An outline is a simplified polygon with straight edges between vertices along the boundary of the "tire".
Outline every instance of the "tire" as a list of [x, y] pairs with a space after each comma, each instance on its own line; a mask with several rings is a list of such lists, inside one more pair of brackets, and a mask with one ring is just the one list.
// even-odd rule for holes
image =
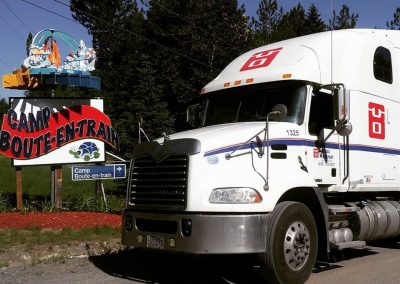
[[312, 271], [316, 260], [318, 244], [318, 240], [316, 224], [313, 215], [306, 205], [296, 202], [285, 201], [278, 204], [268, 217], [267, 221], [266, 236], [266, 252], [259, 255], [259, 261], [262, 273], [265, 279], [268, 283], [291, 284], [305, 283]]

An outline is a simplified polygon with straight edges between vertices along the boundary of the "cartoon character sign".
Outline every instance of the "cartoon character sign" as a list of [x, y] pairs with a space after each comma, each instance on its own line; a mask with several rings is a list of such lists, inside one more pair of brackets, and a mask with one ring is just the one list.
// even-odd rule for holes
[[[57, 72], [64, 72], [62, 71], [71, 72], [78, 71], [89, 72], [95, 70], [96, 53], [93, 48], [88, 48], [83, 40], [78, 41], [72, 37], [65, 33], [53, 30], [43, 30], [35, 36], [30, 47], [29, 57], [24, 60], [23, 65], [26, 68], [32, 69], [45, 68], [56, 69]], [[57, 40], [64, 42], [70, 50], [63, 63], [61, 61], [61, 57]]]
[[96, 144], [92, 142], [85, 142], [80, 145], [78, 149], [74, 147], [71, 148], [69, 152], [72, 155], [77, 159], [82, 159], [86, 161], [90, 161], [91, 159], [98, 158], [100, 155], [99, 150]]

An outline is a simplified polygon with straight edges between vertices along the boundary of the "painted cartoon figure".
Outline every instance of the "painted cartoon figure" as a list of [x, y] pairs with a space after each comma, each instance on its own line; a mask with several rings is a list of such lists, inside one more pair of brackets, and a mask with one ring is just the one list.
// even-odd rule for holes
[[[69, 73], [73, 73], [75, 71], [89, 72], [95, 70], [96, 53], [93, 48], [88, 48], [83, 40], [78, 41], [65, 33], [53, 30], [43, 30], [35, 36], [30, 47], [29, 57], [24, 60], [23, 66], [30, 69], [45, 68], [56, 69], [58, 73], [64, 70]], [[56, 39], [65, 43], [70, 49], [62, 65], [61, 63], [61, 57], [59, 48]]]
[[95, 159], [100, 157], [99, 149], [98, 148], [95, 143], [91, 142], [85, 142], [80, 145], [78, 149], [75, 147], [71, 148], [69, 152], [72, 156], [73, 154], [76, 159], [83, 159], [86, 161], [90, 161], [91, 159]]

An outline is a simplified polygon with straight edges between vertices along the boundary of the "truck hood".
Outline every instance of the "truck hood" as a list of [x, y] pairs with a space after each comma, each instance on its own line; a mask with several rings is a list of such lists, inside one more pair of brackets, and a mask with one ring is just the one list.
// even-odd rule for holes
[[[239, 123], [234, 123], [209, 126], [187, 131], [177, 133], [169, 136], [171, 140], [186, 138], [193, 138], [199, 140], [201, 143], [201, 151], [205, 156], [232, 151], [258, 133], [263, 130], [265, 126], [265, 122], [243, 122]], [[269, 127], [269, 138], [272, 139], [287, 137], [287, 129], [300, 129], [297, 124], [286, 122], [270, 122]], [[264, 138], [264, 131], [258, 135], [262, 141]], [[163, 139], [161, 138], [156, 140], [157, 142], [162, 143]], [[245, 146], [244, 149], [249, 148]]]

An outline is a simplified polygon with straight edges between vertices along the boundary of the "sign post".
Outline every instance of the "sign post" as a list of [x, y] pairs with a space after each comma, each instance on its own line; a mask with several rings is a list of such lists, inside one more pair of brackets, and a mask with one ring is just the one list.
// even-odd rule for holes
[[102, 194], [106, 208], [106, 210], [109, 210], [109, 206], [107, 201], [103, 184], [102, 179], [122, 179], [126, 178], [126, 164], [106, 164], [104, 165], [96, 165], [74, 166], [71, 167], [72, 172], [71, 175], [73, 181], [95, 180], [95, 195], [97, 200], [99, 194]]
[[22, 178], [22, 169], [21, 167], [17, 167], [15, 168], [16, 172], [16, 208], [18, 211], [22, 210], [23, 204], [23, 197]]
[[52, 206], [58, 209], [62, 208], [62, 167], [60, 166], [52, 166], [51, 169], [51, 175], [52, 179], [51, 184], [51, 200]]

